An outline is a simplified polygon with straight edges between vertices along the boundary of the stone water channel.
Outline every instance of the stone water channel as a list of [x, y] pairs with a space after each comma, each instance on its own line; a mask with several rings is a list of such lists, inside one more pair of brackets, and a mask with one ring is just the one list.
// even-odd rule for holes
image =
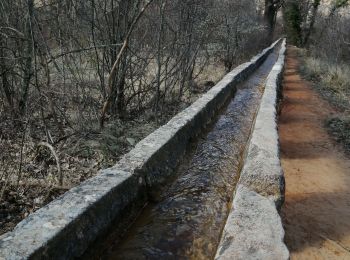
[[231, 205], [232, 195], [238, 180], [251, 131], [263, 92], [267, 77], [278, 57], [279, 48], [277, 46], [259, 68], [246, 80], [238, 85], [236, 94], [222, 112], [206, 131], [192, 145], [171, 181], [152, 194], [152, 201], [149, 201], [132, 225], [128, 228], [126, 233], [121, 236], [119, 227], [114, 230], [110, 228], [109, 234], [90, 248], [81, 259], [214, 259], [220, 239]]

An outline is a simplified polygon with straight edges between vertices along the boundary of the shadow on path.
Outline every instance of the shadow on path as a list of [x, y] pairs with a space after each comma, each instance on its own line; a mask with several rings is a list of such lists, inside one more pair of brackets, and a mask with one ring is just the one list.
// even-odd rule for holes
[[282, 213], [283, 220], [286, 232], [286, 243], [291, 252], [291, 259], [350, 259], [350, 161], [339, 146], [332, 141], [323, 126], [326, 118], [336, 112], [311, 88], [309, 82], [303, 80], [298, 73], [299, 61], [294, 47], [288, 47], [286, 69], [283, 82], [284, 92], [284, 100], [279, 125], [281, 147], [282, 165], [285, 172], [286, 182], [286, 201]]

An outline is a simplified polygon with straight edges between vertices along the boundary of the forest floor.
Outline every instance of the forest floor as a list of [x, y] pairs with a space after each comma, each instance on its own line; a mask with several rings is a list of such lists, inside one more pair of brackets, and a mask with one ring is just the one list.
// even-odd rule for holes
[[341, 112], [334, 108], [326, 101], [321, 98], [320, 94], [313, 89], [311, 83], [301, 78], [299, 71], [301, 61], [296, 48], [289, 46], [288, 51], [286, 68], [284, 78], [284, 98], [279, 125], [282, 163], [286, 179], [286, 199], [282, 214], [286, 235], [285, 240], [291, 254], [291, 259], [350, 259], [350, 160], [342, 145], [336, 142], [327, 129], [326, 121]]
[[[111, 167], [127, 153], [134, 148], [136, 144], [148, 135], [167, 122], [178, 113], [193, 103], [221, 79], [225, 73], [224, 64], [214, 61], [205, 68], [202, 76], [196, 78], [196, 87], [186, 92], [181, 100], [170, 100], [164, 101], [164, 107], [161, 114], [152, 112], [150, 107], [123, 119], [110, 119], [102, 131], [99, 127], [99, 122], [90, 111], [99, 111], [100, 107], [92, 107], [98, 103], [95, 96], [87, 110], [87, 115], [76, 112], [83, 105], [76, 101], [66, 100], [67, 108], [67, 119], [60, 119], [57, 123], [52, 116], [46, 116], [42, 119], [40, 115], [33, 114], [26, 118], [26, 122], [18, 126], [14, 120], [0, 109], [0, 235], [12, 230], [18, 223], [29, 215], [47, 204], [70, 189], [78, 185], [82, 182], [98, 174], [99, 170]], [[59, 180], [61, 175], [63, 180], [61, 185]], [[46, 129], [50, 139], [45, 135]], [[39, 145], [43, 143], [47, 146]]]

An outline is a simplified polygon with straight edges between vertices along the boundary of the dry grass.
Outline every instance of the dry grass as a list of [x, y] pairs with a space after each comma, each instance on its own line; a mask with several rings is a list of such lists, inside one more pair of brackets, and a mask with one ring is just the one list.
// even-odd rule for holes
[[326, 61], [322, 60], [312, 57], [306, 57], [304, 65], [302, 69], [305, 76], [309, 79], [313, 81], [315, 86], [324, 97], [331, 102], [334, 106], [343, 111], [350, 111], [350, 66], [345, 64], [331, 64]]
[[[215, 83], [221, 79], [224, 74], [223, 64], [207, 63], [196, 80], [197, 91], [193, 92], [189, 89], [180, 101], [174, 102], [165, 99], [163, 115], [160, 117], [156, 115], [148, 108], [136, 115], [123, 119], [110, 119], [102, 131], [98, 127], [98, 95], [92, 92], [93, 88], [89, 86], [89, 91], [74, 92], [75, 88], [65, 86], [68, 90], [62, 95], [56, 91], [52, 90], [51, 96], [58, 95], [54, 101], [64, 103], [64, 112], [67, 119], [56, 122], [52, 116], [45, 117], [45, 123], [48, 127], [50, 136], [53, 141], [52, 145], [39, 146], [45, 136], [45, 129], [38, 113], [32, 113], [19, 126], [4, 113], [0, 113], [0, 150], [4, 151], [0, 155], [0, 234], [11, 230], [17, 223], [30, 214], [48, 203], [66, 191], [97, 174], [99, 170], [113, 166], [121, 157], [132, 149], [141, 140], [199, 98], [209, 88], [204, 84], [209, 80]], [[63, 185], [60, 185], [60, 172], [63, 176]], [[56, 89], [61, 90], [62, 86], [57, 83]], [[86, 86], [93, 85], [88, 79]], [[33, 93], [32, 98], [40, 99]]]
[[328, 120], [326, 125], [329, 132], [336, 140], [337, 142], [342, 143], [347, 153], [350, 154], [350, 116], [343, 116], [341, 117], [335, 117]]
[[329, 132], [334, 138], [338, 142], [342, 144], [346, 152], [350, 154], [350, 66], [346, 64], [333, 64], [323, 60], [313, 57], [307, 57], [305, 51], [300, 51], [299, 54], [304, 58], [304, 62], [302, 69], [304, 76], [313, 82], [314, 86], [325, 99], [326, 99], [337, 109], [338, 113], [331, 118], [328, 118], [325, 124]]
[[[33, 90], [29, 109], [36, 112], [30, 113], [26, 119], [17, 126], [15, 122], [4, 113], [0, 113], [0, 150], [5, 152], [0, 153], [0, 235], [12, 229], [17, 223], [30, 214], [48, 203], [69, 189], [96, 175], [99, 170], [112, 166], [137, 143], [169, 120], [179, 112], [193, 103], [222, 78], [226, 74], [224, 64], [214, 57], [197, 66], [194, 72], [196, 77], [183, 95], [180, 101], [177, 97], [178, 85], [173, 88], [174, 95], [163, 100], [161, 116], [153, 112], [151, 107], [147, 107], [138, 113], [131, 113], [126, 119], [111, 119], [107, 121], [105, 128], [101, 131], [98, 123], [101, 97], [96, 87], [98, 83], [93, 77], [97, 74], [90, 71], [89, 75], [80, 72], [81, 84], [74, 85], [74, 78], [66, 77], [64, 85], [59, 75], [52, 75], [52, 86], [46, 88], [44, 94], [51, 97], [57, 107], [58, 121], [50, 109], [44, 112], [44, 116], [39, 113], [41, 103], [34, 100], [40, 100], [40, 95]], [[149, 82], [153, 80], [152, 68], [150, 68]], [[63, 186], [60, 182], [60, 172], [63, 177]], [[39, 146], [43, 142], [47, 144]]]

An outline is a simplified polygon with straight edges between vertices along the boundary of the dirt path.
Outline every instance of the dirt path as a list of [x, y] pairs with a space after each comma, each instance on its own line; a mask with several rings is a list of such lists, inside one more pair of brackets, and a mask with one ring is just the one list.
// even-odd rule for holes
[[323, 125], [325, 118], [335, 112], [310, 86], [309, 82], [302, 80], [297, 70], [299, 63], [295, 49], [290, 47], [288, 51], [284, 82], [284, 101], [279, 126], [280, 131], [282, 162], [286, 179], [286, 202], [282, 214], [286, 232], [286, 243], [291, 252], [291, 259], [350, 259], [350, 161], [344, 154], [340, 147], [332, 141]]

